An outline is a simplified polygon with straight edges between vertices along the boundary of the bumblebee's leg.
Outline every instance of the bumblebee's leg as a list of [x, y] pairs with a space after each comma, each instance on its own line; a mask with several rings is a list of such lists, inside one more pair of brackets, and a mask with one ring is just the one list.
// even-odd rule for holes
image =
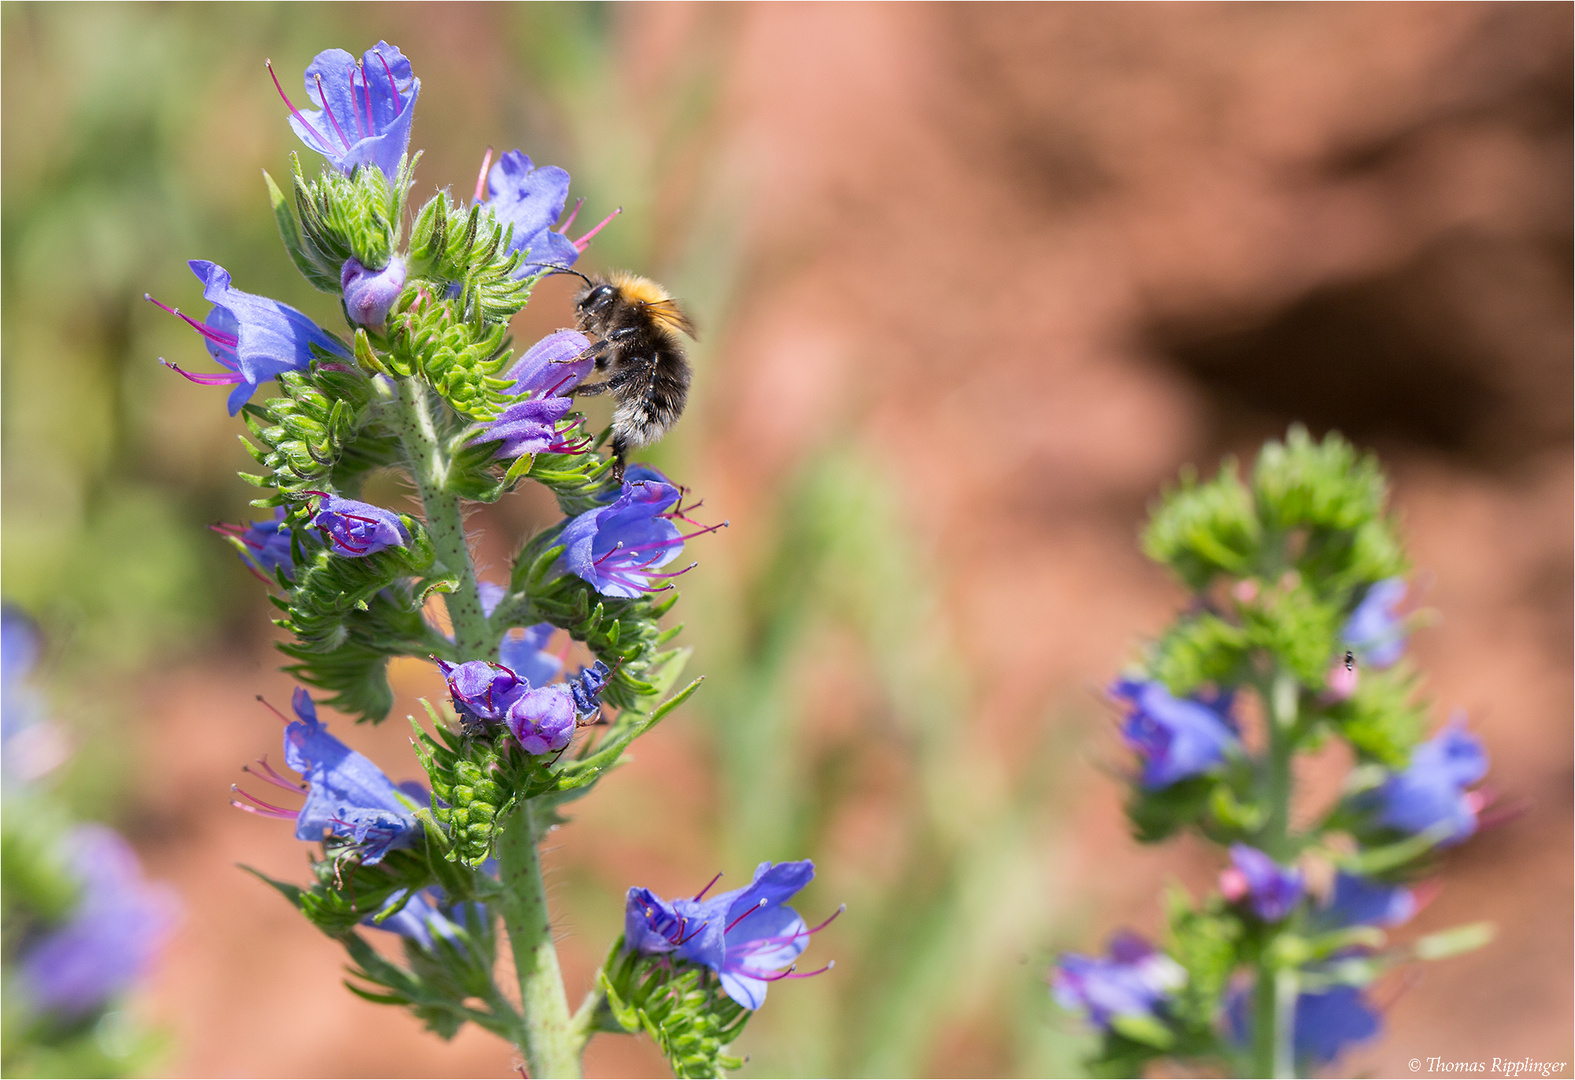
[[596, 396], [615, 388], [610, 380], [598, 383], [588, 384], [582, 384], [570, 390], [570, 396]]

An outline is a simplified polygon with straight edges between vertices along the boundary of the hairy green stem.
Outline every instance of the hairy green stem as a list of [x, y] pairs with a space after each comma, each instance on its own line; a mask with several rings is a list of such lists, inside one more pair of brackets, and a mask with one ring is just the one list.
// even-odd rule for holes
[[[1264, 826], [1258, 835], [1259, 848], [1280, 862], [1294, 854], [1289, 849], [1289, 813], [1292, 783], [1293, 732], [1297, 723], [1299, 684], [1291, 673], [1280, 671], [1266, 689], [1268, 741], [1262, 776], [1262, 788], [1267, 812]], [[1274, 947], [1278, 929], [1270, 927], [1260, 945], [1254, 1000], [1253, 1058], [1255, 1075], [1278, 1078], [1295, 1076], [1294, 1028], [1297, 976], [1294, 969], [1282, 969], [1278, 964]]]
[[[532, 1077], [580, 1077], [584, 1032], [572, 1025], [553, 940], [537, 846], [537, 833], [530, 804], [521, 802], [503, 826], [495, 842], [502, 890], [498, 905], [514, 955], [520, 990], [520, 1027], [515, 1034]], [[444, 490], [451, 465], [433, 417], [428, 389], [416, 378], [406, 378], [399, 381], [395, 420], [422, 501], [427, 528], [439, 560], [460, 578], [457, 589], [445, 596], [460, 659], [487, 658], [498, 644], [481, 606], [472, 558], [465, 537], [459, 498]]]

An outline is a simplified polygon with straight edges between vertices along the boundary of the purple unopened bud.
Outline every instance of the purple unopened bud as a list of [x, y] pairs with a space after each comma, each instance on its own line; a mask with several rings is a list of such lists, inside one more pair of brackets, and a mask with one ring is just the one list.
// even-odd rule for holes
[[478, 660], [455, 665], [439, 659], [438, 664], [448, 684], [455, 709], [463, 716], [468, 716], [481, 721], [498, 721], [503, 719], [511, 704], [530, 687], [512, 671], [502, 665]]
[[345, 261], [341, 274], [341, 285], [348, 317], [354, 322], [371, 329], [380, 329], [385, 322], [388, 312], [404, 287], [407, 271], [403, 260], [396, 256], [381, 270], [370, 270], [353, 257]]
[[568, 689], [562, 682], [548, 686], [528, 690], [513, 701], [508, 710], [506, 721], [514, 736], [528, 753], [539, 755], [562, 750], [568, 745], [575, 729], [575, 706]]

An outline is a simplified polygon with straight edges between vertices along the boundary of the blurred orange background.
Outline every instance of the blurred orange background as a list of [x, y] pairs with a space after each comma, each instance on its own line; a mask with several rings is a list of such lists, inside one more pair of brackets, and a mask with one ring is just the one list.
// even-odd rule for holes
[[[187, 921], [139, 1008], [174, 1031], [172, 1075], [510, 1075], [511, 1048], [472, 1027], [449, 1045], [342, 989], [339, 950], [235, 863], [299, 881], [307, 859], [287, 826], [235, 813], [225, 799], [242, 763], [277, 747], [278, 723], [253, 699], [288, 700], [260, 589], [198, 527], [247, 515], [246, 459], [216, 395], [157, 368], [196, 345], [140, 295], [195, 302], [181, 259], [215, 258], [242, 286], [333, 318], [278, 250], [257, 170], [284, 173], [292, 139], [261, 60], [298, 73], [320, 48], [399, 44], [424, 82], [412, 146], [425, 148], [414, 199], [445, 185], [467, 196], [487, 144], [569, 168], [592, 221], [625, 206], [586, 261], [649, 272], [686, 299], [701, 325], [694, 404], [656, 459], [732, 528], [699, 542], [678, 609], [704, 687], [555, 833], [549, 880], [571, 998], [586, 989], [632, 883], [680, 894], [723, 870], [736, 885], [758, 860], [815, 857], [821, 873], [801, 906], [813, 923], [845, 899], [850, 908], [811, 948], [835, 972], [778, 987], [737, 1048], [752, 1055], [742, 1075], [1048, 1075], [1076, 1069], [1087, 1035], [1048, 1003], [1045, 972], [1058, 949], [1094, 950], [1116, 926], [1156, 932], [1166, 879], [1206, 889], [1218, 867], [1205, 844], [1135, 845], [1120, 813], [1120, 745], [1100, 688], [1187, 599], [1135, 544], [1148, 501], [1189, 462], [1206, 472], [1297, 422], [1342, 432], [1383, 459], [1434, 625], [1413, 639], [1439, 718], [1463, 708], [1491, 752], [1491, 789], [1521, 814], [1449, 855], [1440, 894], [1401, 939], [1480, 918], [1499, 925], [1493, 945], [1383, 984], [1387, 1033], [1340, 1064], [1352, 1074], [1405, 1075], [1410, 1057], [1572, 1059], [1571, 8], [1570, 4], [1218, 5], [72, 6], [7, 4], [4, 20], [6, 586], [50, 631], [57, 711], [85, 734], [75, 784], [188, 899]], [[399, 779], [418, 772], [401, 718], [442, 685], [428, 664], [397, 666], [398, 707], [381, 728], [333, 727]], [[549, 500], [518, 495], [473, 519], [492, 567], [553, 514]], [[588, 1075], [664, 1075], [647, 1040], [598, 1036], [587, 1055]], [[570, 321], [568, 284], [549, 280], [515, 328], [520, 342]], [[110, 609], [92, 592], [119, 584], [126, 600]], [[97, 392], [85, 414], [60, 402]]]

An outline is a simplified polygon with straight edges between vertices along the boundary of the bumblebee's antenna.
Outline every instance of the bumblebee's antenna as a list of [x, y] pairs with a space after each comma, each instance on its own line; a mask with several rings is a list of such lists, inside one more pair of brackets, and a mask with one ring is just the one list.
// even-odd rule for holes
[[528, 262], [520, 264], [522, 266], [528, 266], [547, 267], [551, 273], [571, 274], [578, 277], [585, 281], [588, 285], [593, 284], [589, 277], [580, 272], [558, 264], [546, 263], [536, 263]]

